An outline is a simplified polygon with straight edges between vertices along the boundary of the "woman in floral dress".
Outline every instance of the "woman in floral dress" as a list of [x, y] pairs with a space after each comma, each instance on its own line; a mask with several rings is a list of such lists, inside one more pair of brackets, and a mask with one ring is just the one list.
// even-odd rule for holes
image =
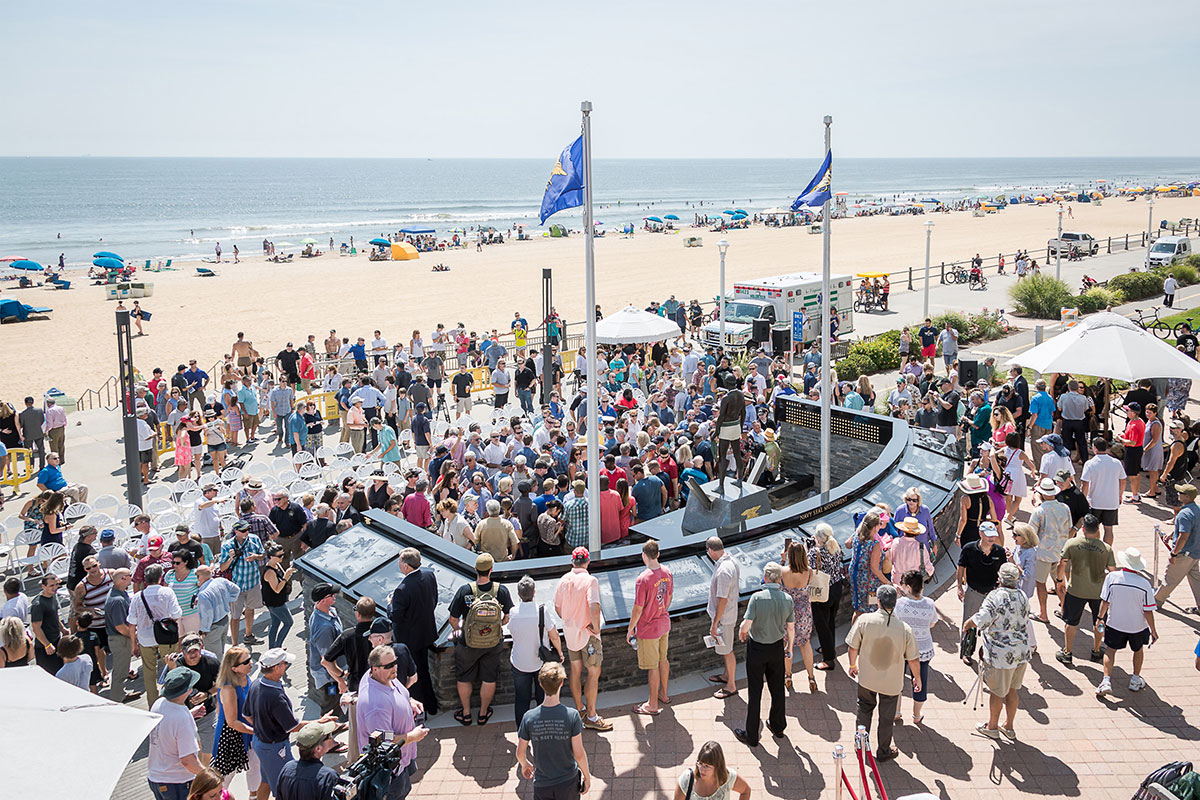
[[[781, 561], [783, 567], [781, 584], [783, 591], [793, 598], [794, 606], [794, 629], [793, 650], [800, 649], [808, 677], [810, 692], [817, 692], [817, 686], [814, 674], [813, 655], [810, 639], [813, 631], [813, 617], [809, 594], [809, 588], [813, 573], [809, 566], [808, 560], [804, 545], [799, 542], [790, 542], [786, 548]], [[792, 669], [793, 653], [785, 653], [785, 684], [788, 689], [792, 689]]]
[[880, 567], [883, 558], [882, 545], [878, 534], [882, 523], [880, 515], [876, 509], [866, 513], [858, 527], [855, 536], [846, 544], [852, 548], [850, 571], [851, 604], [854, 611], [853, 620], [863, 613], [876, 610], [872, 600], [879, 586], [889, 581]]

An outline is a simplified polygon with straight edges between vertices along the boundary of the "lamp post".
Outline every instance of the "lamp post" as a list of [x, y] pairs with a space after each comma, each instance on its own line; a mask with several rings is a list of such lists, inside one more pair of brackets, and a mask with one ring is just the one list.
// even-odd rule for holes
[[927, 235], [926, 240], [925, 269], [924, 280], [924, 309], [923, 316], [929, 318], [929, 300], [931, 237], [932, 231], [935, 223], [931, 220], [926, 220], [925, 225]]
[[1148, 209], [1148, 215], [1147, 250], [1150, 246], [1153, 230], [1153, 210], [1155, 198], [1153, 194], [1150, 194], [1147, 201]]
[[143, 488], [141, 479], [137, 425], [135, 386], [130, 315], [128, 310], [117, 310], [116, 321], [119, 368], [119, 391], [121, 396], [123, 443], [124, 447], [127, 499], [130, 504], [141, 507], [143, 496]]
[[1056, 279], [1061, 280], [1061, 258], [1062, 236], [1062, 225], [1063, 209], [1060, 203], [1057, 213], [1058, 219], [1057, 237], [1055, 249], [1056, 259]]
[[718, 243], [718, 248], [720, 261], [719, 278], [719, 316], [720, 324], [719, 333], [720, 339], [719, 346], [724, 351], [726, 340], [726, 299], [725, 276], [725, 257], [730, 245], [727, 240], [722, 239]]

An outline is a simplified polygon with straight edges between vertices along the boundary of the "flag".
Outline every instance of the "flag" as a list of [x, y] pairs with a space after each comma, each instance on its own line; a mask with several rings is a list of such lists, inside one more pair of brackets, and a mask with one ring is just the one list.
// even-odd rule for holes
[[582, 134], [578, 139], [564, 149], [560, 155], [551, 172], [540, 208], [540, 221], [543, 225], [549, 217], [563, 209], [581, 206], [584, 202], [584, 182], [583, 139]]
[[804, 190], [791, 205], [791, 210], [796, 211], [805, 206], [819, 206], [831, 199], [831, 151], [826, 154], [825, 158], [816, 174]]

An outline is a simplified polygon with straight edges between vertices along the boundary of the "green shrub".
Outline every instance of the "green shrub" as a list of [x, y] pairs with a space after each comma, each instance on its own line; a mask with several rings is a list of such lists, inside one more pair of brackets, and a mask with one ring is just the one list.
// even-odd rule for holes
[[1188, 257], [1183, 263], [1199, 271], [1200, 271], [1200, 253], [1196, 253]]
[[972, 341], [983, 342], [999, 338], [1003, 335], [998, 322], [994, 317], [982, 315], [971, 315], [969, 325], [969, 329]]
[[972, 344], [976, 340], [971, 337], [971, 326], [969, 316], [963, 313], [955, 312], [946, 312], [932, 318], [932, 326], [941, 332], [946, 322], [950, 323], [951, 327], [959, 332], [959, 346]]
[[1124, 302], [1124, 298], [1121, 292], [1105, 287], [1096, 287], [1075, 298], [1074, 303], [1082, 314], [1088, 314], [1103, 310], [1110, 306], [1118, 306]]
[[[869, 374], [875, 371], [874, 364], [869, 357], [861, 353], [848, 353], [848, 355], [835, 363], [836, 374], [840, 381], [853, 381], [863, 374]], [[898, 365], [898, 355], [896, 364]]]
[[1107, 284], [1107, 288], [1120, 292], [1126, 301], [1136, 300], [1161, 294], [1164, 275], [1156, 271], [1140, 271], [1120, 274], [1110, 279]]
[[[1200, 273], [1196, 267], [1189, 263], [1185, 262], [1170, 267], [1166, 272], [1172, 275], [1181, 286], [1187, 286], [1197, 283], [1200, 278]], [[1188, 257], [1190, 262], [1192, 257]]]
[[1039, 319], [1058, 319], [1062, 307], [1073, 307], [1073, 296], [1065, 283], [1048, 275], [1032, 275], [1014, 284], [1010, 291], [1016, 313]]
[[899, 344], [898, 334], [894, 339], [886, 336], [882, 336], [850, 345], [847, 351], [848, 356], [860, 356], [866, 358], [872, 366], [869, 372], [879, 372], [900, 369]]

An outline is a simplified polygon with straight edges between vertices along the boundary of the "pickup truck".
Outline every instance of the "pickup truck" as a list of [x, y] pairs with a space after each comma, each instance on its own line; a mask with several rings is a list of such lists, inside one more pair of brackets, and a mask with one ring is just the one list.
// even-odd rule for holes
[[[1064, 254], [1073, 248], [1082, 255], [1096, 255], [1099, 250], [1099, 243], [1090, 235], [1085, 233], [1071, 232], [1064, 231], [1061, 236], [1061, 243]], [[1055, 237], [1047, 241], [1048, 250], [1052, 255], [1057, 252], [1060, 240]]]

